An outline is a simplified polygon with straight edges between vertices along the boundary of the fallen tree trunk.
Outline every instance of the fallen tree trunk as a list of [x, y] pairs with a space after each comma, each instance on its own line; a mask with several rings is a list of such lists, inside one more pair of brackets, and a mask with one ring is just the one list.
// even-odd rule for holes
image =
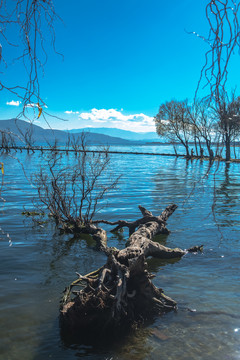
[[[102, 334], [129, 327], [135, 323], [147, 319], [152, 316], [176, 309], [176, 302], [164, 294], [163, 290], [156, 287], [151, 280], [152, 276], [146, 269], [147, 265], [145, 259], [150, 256], [158, 257], [166, 259], [182, 257], [189, 251], [199, 251], [202, 247], [196, 246], [185, 251], [179, 248], [171, 249], [153, 241], [154, 235], [170, 233], [166, 227], [166, 221], [178, 206], [172, 205], [166, 208], [160, 216], [154, 216], [151, 212], [140, 206], [143, 217], [135, 222], [118, 221], [114, 223], [103, 221], [98, 221], [118, 226], [115, 231], [125, 226], [129, 227], [130, 236], [126, 248], [122, 250], [108, 247], [106, 232], [92, 223], [89, 227], [89, 231], [98, 244], [99, 248], [108, 255], [107, 263], [97, 271], [85, 276], [79, 274], [79, 279], [72, 283], [65, 291], [60, 314], [60, 322], [63, 334], [77, 338], [87, 337], [90, 333], [92, 337]], [[76, 286], [83, 286], [79, 291], [71, 291]], [[71, 292], [76, 296], [71, 300]]]

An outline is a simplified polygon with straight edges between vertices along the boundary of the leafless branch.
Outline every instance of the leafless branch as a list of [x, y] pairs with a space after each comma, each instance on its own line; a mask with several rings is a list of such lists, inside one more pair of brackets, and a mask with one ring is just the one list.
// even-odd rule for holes
[[[41, 96], [40, 90], [39, 75], [40, 70], [44, 75], [44, 66], [47, 60], [46, 42], [44, 37], [44, 33], [48, 33], [53, 47], [55, 51], [55, 38], [54, 23], [59, 18], [54, 9], [54, 5], [52, 0], [2, 0], [0, 3], [0, 27], [1, 57], [4, 63], [8, 66], [11, 61], [16, 61], [21, 62], [26, 74], [26, 80], [24, 84], [6, 84], [0, 80], [0, 90], [9, 92], [19, 98], [22, 104], [22, 111], [17, 117], [24, 116], [30, 119], [29, 111], [32, 110], [35, 112], [35, 118], [40, 117], [46, 106]], [[9, 46], [14, 46], [21, 53], [14, 59], [4, 59], [7, 55]], [[10, 37], [10, 31], [14, 32], [14, 42]]]
[[48, 152], [47, 166], [41, 167], [39, 172], [35, 176], [35, 182], [38, 192], [39, 200], [50, 212], [57, 222], [61, 224], [64, 230], [72, 232], [80, 231], [84, 227], [91, 223], [93, 218], [99, 210], [103, 197], [112, 189], [116, 188], [119, 177], [110, 177], [110, 160], [108, 152], [99, 153], [95, 154], [87, 151], [87, 146], [84, 132], [82, 137], [77, 140], [71, 140], [72, 148], [76, 152], [74, 158], [68, 159], [63, 159], [61, 154], [55, 152], [53, 147], [51, 153]]
[[228, 77], [228, 68], [230, 60], [235, 50], [239, 51], [240, 43], [240, 35], [239, 12], [240, 2], [233, 0], [212, 0], [207, 3], [205, 10], [206, 19], [207, 19], [209, 27], [209, 32], [207, 36], [201, 36], [195, 32], [191, 33], [206, 41], [211, 48], [205, 53], [205, 63], [201, 70], [200, 79], [199, 79], [195, 96], [196, 97], [202, 83], [204, 81], [203, 87], [209, 87], [210, 91], [210, 97], [217, 101], [219, 101], [221, 94], [226, 91], [226, 84]]

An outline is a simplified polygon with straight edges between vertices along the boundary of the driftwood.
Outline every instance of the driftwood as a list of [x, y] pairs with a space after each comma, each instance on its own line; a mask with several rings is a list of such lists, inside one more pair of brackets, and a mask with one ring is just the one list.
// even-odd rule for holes
[[[106, 232], [94, 224], [89, 225], [89, 231], [98, 244], [100, 250], [104, 251], [108, 257], [106, 264], [96, 271], [84, 276], [78, 274], [79, 278], [75, 281], [65, 290], [60, 315], [60, 322], [63, 335], [80, 339], [91, 334], [92, 337], [114, 332], [120, 329], [125, 329], [154, 315], [176, 309], [176, 302], [164, 294], [163, 290], [156, 287], [151, 280], [152, 276], [147, 270], [146, 258], [150, 256], [166, 259], [183, 257], [188, 251], [196, 251], [201, 250], [203, 246], [196, 246], [187, 250], [183, 250], [179, 248], [171, 249], [153, 241], [154, 235], [170, 233], [166, 227], [166, 221], [178, 206], [172, 205], [166, 208], [160, 216], [154, 216], [151, 212], [140, 206], [138, 206], [144, 217], [134, 222], [119, 221], [114, 223], [103, 221], [99, 222], [117, 225], [115, 231], [125, 226], [129, 228], [130, 236], [125, 249], [108, 248]], [[76, 296], [71, 300], [71, 294]], [[80, 290], [75, 291], [77, 285]]]

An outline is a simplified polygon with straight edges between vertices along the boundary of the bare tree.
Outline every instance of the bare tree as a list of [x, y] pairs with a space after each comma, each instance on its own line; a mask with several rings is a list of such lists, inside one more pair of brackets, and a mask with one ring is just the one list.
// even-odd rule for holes
[[74, 232], [72, 233], [80, 232], [90, 224], [97, 211], [101, 208], [101, 202], [107, 192], [115, 188], [120, 177], [111, 176], [110, 168], [110, 158], [107, 150], [101, 153], [88, 152], [84, 135], [83, 135], [76, 151], [77, 155], [72, 158], [67, 158], [68, 164], [64, 161], [61, 154], [53, 152], [48, 152], [48, 158], [45, 165], [41, 166], [40, 171], [35, 174], [35, 182], [38, 192], [40, 202], [48, 209], [50, 213], [62, 227], [63, 231]]
[[214, 109], [217, 121], [218, 121], [218, 130], [222, 137], [225, 146], [226, 156], [226, 161], [229, 161], [231, 157], [231, 143], [239, 136], [240, 132], [240, 97], [236, 97], [234, 91], [231, 95], [230, 99], [225, 92], [222, 92], [221, 95], [215, 105]]
[[22, 128], [18, 124], [16, 120], [15, 122], [16, 126], [18, 130], [23, 143], [29, 148], [27, 149], [32, 149], [35, 143], [35, 140], [33, 134], [33, 123], [31, 122], [24, 132]]
[[217, 130], [218, 124], [215, 116], [213, 116], [212, 110], [208, 100], [204, 99], [200, 100], [196, 100], [192, 105], [188, 107], [189, 114], [189, 118], [191, 123], [192, 134], [195, 141], [197, 140], [200, 148], [200, 152], [201, 154], [202, 142], [205, 142], [208, 152], [208, 154], [211, 158], [212, 150], [212, 146], [213, 142], [218, 142], [220, 134]]
[[13, 134], [10, 130], [8, 131], [4, 131], [0, 130], [0, 147], [1, 151], [5, 151], [7, 153], [9, 152], [11, 148], [15, 148], [16, 146], [16, 139], [15, 134]]
[[165, 137], [169, 139], [171, 143], [180, 142], [184, 146], [186, 151], [186, 154], [189, 158], [189, 150], [190, 128], [191, 124], [190, 123], [188, 105], [187, 100], [181, 101], [172, 100], [171, 102], [166, 102], [160, 106], [158, 114], [154, 117], [157, 132], [159, 136]]

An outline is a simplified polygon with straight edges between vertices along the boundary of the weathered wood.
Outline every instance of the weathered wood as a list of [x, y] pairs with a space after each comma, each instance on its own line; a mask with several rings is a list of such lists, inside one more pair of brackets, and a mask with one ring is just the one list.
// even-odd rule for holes
[[[149, 211], [142, 207], [139, 207], [141, 211], [144, 216], [144, 220], [139, 227], [130, 237], [128, 241], [128, 247], [118, 252], [118, 259], [128, 258], [132, 252], [136, 249], [141, 250], [145, 257], [149, 257], [150, 256], [164, 258], [166, 259], [180, 257], [187, 253], [186, 251], [178, 248], [171, 249], [153, 241], [152, 240], [156, 235], [169, 233], [166, 227], [166, 222], [170, 215], [174, 212], [177, 207], [176, 205], [169, 205], [160, 216], [154, 217]], [[145, 222], [147, 217], [150, 221]]]
[[135, 221], [131, 222], [125, 221], [126, 220], [121, 220], [114, 222], [109, 221], [105, 220], [96, 220], [91, 223], [96, 224], [102, 223], [110, 225], [118, 225], [113, 229], [110, 231], [115, 232], [119, 230], [124, 227], [130, 228], [129, 229], [129, 235], [130, 235], [134, 232], [136, 228], [149, 222], [155, 222], [162, 226], [159, 229], [159, 233], [164, 233], [168, 234], [169, 232], [165, 227], [168, 217], [176, 210], [177, 206], [178, 205], [172, 205], [168, 207], [164, 210], [164, 212], [159, 216], [154, 216], [152, 213], [141, 206], [139, 206], [139, 208], [142, 213], [143, 217]]
[[[60, 317], [63, 334], [81, 338], [91, 334], [92, 337], [101, 334], [112, 333], [117, 329], [130, 326], [134, 323], [148, 318], [155, 314], [165, 312], [176, 309], [176, 302], [164, 294], [162, 289], [158, 289], [151, 281], [152, 276], [146, 269], [146, 257], [151, 256], [167, 259], [181, 257], [188, 251], [177, 248], [171, 249], [153, 241], [154, 236], [169, 233], [165, 223], [178, 206], [170, 205], [164, 210], [160, 216], [155, 216], [149, 211], [140, 205], [139, 208], [143, 216], [142, 218], [133, 222], [119, 221], [117, 226], [130, 228], [139, 227], [129, 237], [126, 248], [122, 250], [108, 247], [106, 232], [94, 224], [89, 225], [89, 231], [98, 244], [99, 249], [105, 252], [109, 256], [106, 263], [97, 273], [82, 276], [67, 288], [61, 310]], [[69, 295], [72, 287], [81, 284], [85, 286], [81, 289], [74, 292], [75, 296], [72, 300]], [[197, 251], [201, 247], [193, 247], [189, 251]]]

